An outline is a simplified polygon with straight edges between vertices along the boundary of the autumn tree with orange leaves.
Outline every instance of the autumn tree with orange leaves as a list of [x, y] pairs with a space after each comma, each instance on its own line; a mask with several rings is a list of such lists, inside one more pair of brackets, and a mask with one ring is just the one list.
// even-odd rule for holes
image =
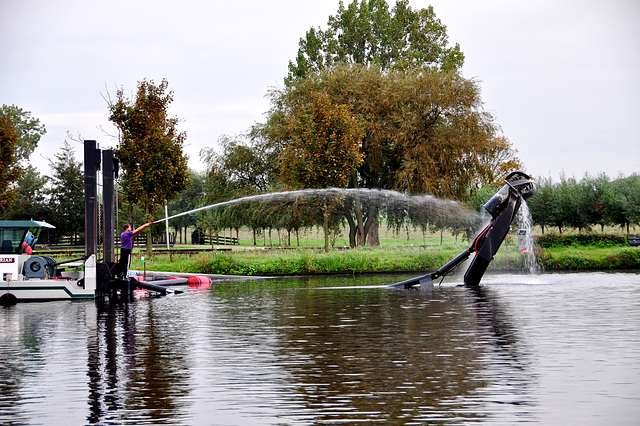
[[[166, 79], [157, 85], [152, 80], [139, 82], [135, 99], [126, 99], [123, 88], [117, 91], [117, 100], [109, 105], [110, 113], [109, 119], [115, 124], [120, 133], [120, 143], [115, 152], [120, 161], [121, 168], [124, 172], [121, 182], [124, 193], [129, 200], [139, 205], [146, 213], [148, 222], [153, 220], [152, 214], [159, 208], [189, 186], [190, 180], [187, 165], [187, 158], [183, 153], [183, 146], [187, 133], [177, 131], [178, 118], [168, 116], [168, 109], [173, 99], [173, 92], [167, 92], [168, 84]], [[147, 228], [147, 254], [151, 254], [150, 228]]]
[[[325, 93], [331, 103], [347, 106], [363, 132], [360, 147], [361, 161], [354, 174], [350, 187], [396, 190], [413, 194], [429, 193], [440, 197], [462, 200], [473, 190], [485, 185], [492, 185], [506, 172], [521, 166], [509, 141], [502, 135], [493, 115], [483, 108], [478, 84], [453, 72], [436, 71], [429, 68], [405, 70], [384, 70], [377, 66], [339, 65], [307, 77], [296, 80], [296, 84], [271, 92], [272, 105], [267, 122], [261, 130], [264, 138], [284, 158], [291, 158], [302, 134], [313, 130], [308, 126], [289, 126], [289, 122], [295, 115], [291, 105], [304, 105], [318, 93]], [[379, 245], [377, 234], [379, 207], [374, 201], [362, 207], [361, 218], [355, 205], [352, 211], [355, 220], [346, 219], [360, 230], [358, 246], [366, 244]], [[296, 171], [290, 167], [283, 176], [287, 176]]]
[[12, 118], [7, 115], [0, 115], [0, 212], [6, 209], [11, 203], [17, 192], [17, 189], [14, 184], [19, 177], [22, 170], [17, 161], [16, 154], [18, 143], [19, 133]]
[[[350, 177], [363, 162], [363, 155], [360, 149], [360, 143], [363, 133], [357, 121], [351, 114], [347, 105], [332, 103], [327, 93], [311, 92], [309, 97], [302, 102], [293, 101], [289, 106], [290, 113], [284, 117], [285, 132], [290, 136], [280, 158], [280, 176], [283, 183], [294, 188], [315, 188], [346, 187]], [[329, 250], [329, 205], [339, 202], [325, 195], [322, 199], [324, 221], [325, 251]]]

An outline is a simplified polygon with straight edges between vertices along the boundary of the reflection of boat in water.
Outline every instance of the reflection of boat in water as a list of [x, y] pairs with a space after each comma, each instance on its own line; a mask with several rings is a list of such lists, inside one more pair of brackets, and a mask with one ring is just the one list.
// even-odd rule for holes
[[[36, 221], [0, 221], [0, 304], [7, 305], [22, 301], [39, 301], [65, 299], [91, 299], [119, 295], [132, 295], [135, 288], [142, 288], [162, 294], [170, 292], [161, 282], [151, 283], [132, 277], [119, 276], [114, 258], [114, 226], [113, 221], [114, 195], [114, 178], [117, 177], [118, 167], [112, 151], [100, 151], [95, 141], [84, 141], [85, 185], [85, 254], [80, 258], [59, 262], [50, 257], [34, 255], [33, 253], [37, 239], [42, 229], [55, 228], [46, 222]], [[100, 262], [97, 257], [97, 173], [101, 163], [103, 173], [104, 225], [104, 259]]]

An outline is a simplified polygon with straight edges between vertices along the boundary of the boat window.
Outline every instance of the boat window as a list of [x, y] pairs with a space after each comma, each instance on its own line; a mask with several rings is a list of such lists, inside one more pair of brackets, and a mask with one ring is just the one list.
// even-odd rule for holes
[[18, 254], [20, 251], [21, 244], [23, 240], [23, 236], [25, 235], [25, 228], [5, 228], [0, 230], [0, 253], [5, 254]]

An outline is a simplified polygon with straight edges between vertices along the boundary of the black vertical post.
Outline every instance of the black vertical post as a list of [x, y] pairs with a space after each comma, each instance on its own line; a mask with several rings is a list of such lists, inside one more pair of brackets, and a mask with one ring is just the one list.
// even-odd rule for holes
[[84, 178], [85, 202], [85, 255], [97, 254], [97, 171], [100, 167], [100, 152], [96, 140], [84, 140], [84, 167], [85, 171]]
[[104, 223], [103, 227], [104, 249], [104, 262], [115, 262], [114, 231], [114, 178], [115, 174], [114, 165], [114, 156], [112, 150], [104, 150], [102, 153], [103, 165], [102, 169], [103, 179], [103, 195]]

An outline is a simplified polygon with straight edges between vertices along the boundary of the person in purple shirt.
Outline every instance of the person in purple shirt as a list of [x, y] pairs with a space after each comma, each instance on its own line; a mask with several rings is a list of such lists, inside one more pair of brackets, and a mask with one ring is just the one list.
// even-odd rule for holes
[[131, 259], [131, 255], [133, 244], [133, 238], [144, 229], [152, 224], [152, 223], [147, 223], [137, 228], [133, 231], [131, 230], [132, 228], [130, 224], [124, 224], [124, 231], [121, 235], [121, 251], [119, 265], [118, 269], [123, 278], [127, 277], [130, 265]]

